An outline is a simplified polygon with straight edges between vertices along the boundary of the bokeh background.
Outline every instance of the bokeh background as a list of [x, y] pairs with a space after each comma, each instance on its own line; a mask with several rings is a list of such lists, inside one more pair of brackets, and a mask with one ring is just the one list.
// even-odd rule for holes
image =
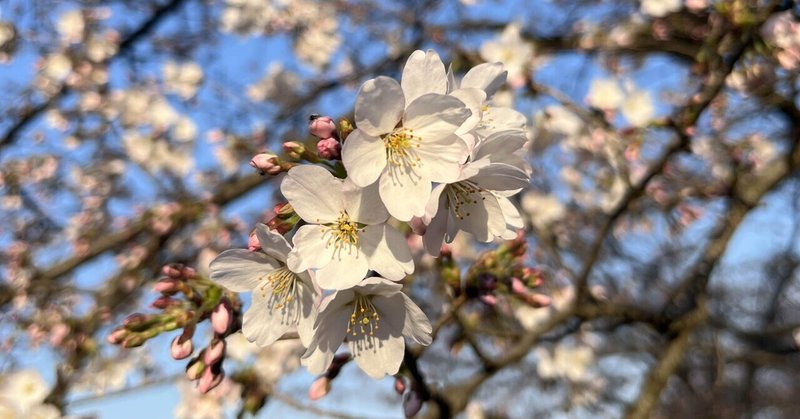
[[[800, 182], [800, 98], [800, 9], [794, 1], [738, 0], [428, 0], [424, 1], [206, 0], [4, 0], [0, 2], [0, 258], [0, 417], [23, 417], [2, 403], [27, 396], [43, 417], [160, 418], [232, 418], [243, 411], [242, 387], [256, 386], [267, 398], [257, 417], [403, 417], [403, 397], [395, 393], [391, 377], [375, 383], [351, 364], [345, 367], [326, 398], [312, 403], [306, 395], [314, 378], [297, 365], [302, 349], [292, 340], [261, 350], [236, 334], [228, 338], [228, 377], [241, 370], [255, 373], [257, 384], [229, 380], [202, 397], [183, 376], [184, 363], [169, 358], [170, 334], [159, 336], [138, 349], [123, 349], [106, 343], [106, 336], [128, 313], [151, 310], [152, 286], [165, 263], [183, 263], [205, 274], [210, 260], [226, 248], [245, 247], [252, 225], [271, 218], [279, 177], [260, 176], [247, 164], [255, 153], [270, 150], [280, 154], [283, 141], [313, 142], [306, 128], [311, 113], [352, 119], [353, 99], [362, 81], [382, 74], [398, 78], [406, 58], [416, 49], [435, 49], [458, 77], [478, 63], [502, 61], [509, 80], [493, 101], [514, 108], [529, 118], [529, 158], [534, 170], [531, 186], [516, 199], [526, 221], [527, 263], [542, 273], [540, 292], [553, 298], [551, 308], [535, 308], [515, 302], [493, 306], [474, 300], [453, 310], [435, 261], [420, 255], [409, 291], [433, 322], [451, 316], [434, 343], [418, 360], [430, 397], [419, 415], [479, 417], [794, 417], [798, 411], [800, 319]], [[464, 270], [486, 247], [462, 235], [451, 248]]]

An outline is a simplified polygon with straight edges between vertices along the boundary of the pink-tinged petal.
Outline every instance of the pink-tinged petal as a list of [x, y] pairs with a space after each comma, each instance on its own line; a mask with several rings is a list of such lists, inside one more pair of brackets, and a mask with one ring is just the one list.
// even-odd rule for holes
[[272, 296], [271, 289], [264, 289], [265, 293], [255, 290], [252, 295], [252, 304], [245, 312], [243, 317], [242, 330], [243, 335], [251, 342], [253, 342], [262, 347], [270, 345], [276, 341], [293, 325], [293, 321], [297, 308], [297, 301], [279, 308], [269, 300]]
[[315, 269], [324, 267], [333, 259], [334, 249], [334, 245], [328, 245], [329, 234], [324, 232], [322, 226], [310, 224], [299, 227], [293, 238], [294, 247], [287, 257], [287, 267], [294, 272], [301, 272], [311, 269]]
[[384, 172], [379, 181], [379, 191], [381, 199], [391, 215], [401, 221], [408, 221], [414, 216], [423, 216], [427, 199], [431, 190], [431, 181], [414, 172], [414, 168], [401, 166], [390, 166]]
[[281, 183], [281, 192], [301, 218], [310, 223], [322, 224], [334, 222], [339, 215], [339, 211], [343, 209], [341, 197], [342, 181], [336, 178], [328, 171], [320, 166], [312, 165], [301, 165], [291, 169]]
[[467, 145], [461, 138], [455, 135], [451, 135], [434, 140], [425, 141], [417, 151], [420, 161], [418, 168], [418, 172], [423, 176], [435, 182], [444, 183], [453, 183], [461, 177], [461, 166], [467, 159], [469, 152]]
[[377, 272], [386, 279], [397, 281], [401, 280], [414, 271], [414, 264], [408, 244], [404, 236], [393, 227], [383, 224], [374, 226], [367, 226], [360, 235], [362, 248], [368, 259], [370, 269]]
[[280, 262], [285, 263], [288, 254], [291, 250], [291, 247], [286, 239], [278, 233], [268, 229], [264, 224], [258, 223], [255, 229], [256, 236], [261, 246], [261, 250], [269, 256], [274, 258]]
[[433, 94], [428, 94], [420, 97], [410, 103], [403, 118], [403, 127], [414, 130], [414, 135], [420, 137], [423, 143], [427, 141], [435, 141], [443, 137], [452, 135], [470, 116], [471, 112], [462, 101], [453, 96]]
[[344, 290], [352, 287], [361, 281], [366, 275], [369, 269], [369, 265], [367, 257], [358, 247], [352, 246], [353, 247], [344, 246], [333, 252], [333, 258], [322, 268], [316, 271], [316, 280], [320, 287], [324, 289], [337, 290]]
[[505, 84], [507, 73], [503, 68], [503, 64], [498, 62], [496, 63], [485, 63], [477, 65], [468, 71], [463, 78], [461, 82], [461, 88], [477, 88], [485, 91], [487, 97], [492, 97], [497, 90]]
[[456, 134], [461, 135], [467, 133], [477, 126], [481, 122], [483, 111], [481, 110], [486, 99], [486, 93], [482, 90], [474, 88], [461, 88], [450, 93], [450, 95], [457, 98], [462, 101], [471, 112], [470, 116], [459, 128], [456, 132]]
[[362, 129], [356, 129], [347, 137], [342, 150], [342, 162], [347, 170], [348, 178], [354, 183], [359, 186], [364, 187], [374, 183], [387, 164], [386, 151], [383, 141], [379, 137], [367, 135]]
[[232, 291], [237, 292], [249, 292], [259, 286], [261, 277], [277, 269], [281, 266], [279, 262], [272, 258], [260, 252], [251, 252], [245, 249], [231, 249], [223, 252], [214, 259], [210, 264], [210, 278], [214, 281]]
[[356, 126], [367, 134], [376, 137], [391, 132], [401, 119], [405, 108], [405, 99], [402, 87], [394, 80], [388, 77], [382, 76], [364, 82], [359, 91], [355, 103], [355, 118]]
[[385, 207], [380, 199], [377, 182], [367, 187], [361, 188], [346, 180], [343, 189], [343, 197], [345, 209], [352, 220], [362, 224], [371, 225], [383, 223], [388, 219], [389, 215]]
[[408, 59], [402, 73], [401, 84], [403, 92], [405, 96], [406, 106], [419, 97], [429, 93], [444, 94], [447, 92], [447, 76], [444, 65], [438, 54], [434, 50], [429, 50], [425, 52], [417, 49]]

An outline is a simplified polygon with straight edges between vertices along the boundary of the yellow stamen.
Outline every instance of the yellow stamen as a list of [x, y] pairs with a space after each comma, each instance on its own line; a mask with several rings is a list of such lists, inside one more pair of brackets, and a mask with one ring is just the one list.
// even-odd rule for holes
[[384, 136], [383, 139], [388, 163], [393, 166], [416, 167], [421, 165], [421, 159], [418, 155], [416, 149], [421, 147], [422, 138], [414, 134], [412, 129], [399, 128], [391, 133]]
[[284, 307], [286, 303], [293, 301], [297, 292], [297, 282], [299, 279], [297, 275], [284, 266], [272, 272], [264, 278], [265, 282], [260, 288], [262, 296], [266, 297], [266, 288], [269, 286], [272, 296], [276, 301], [274, 308], [280, 308]]
[[375, 306], [372, 303], [370, 298], [361, 295], [357, 295], [354, 301], [354, 306], [346, 332], [354, 337], [359, 336], [359, 332], [363, 336], [374, 336], [374, 332], [379, 329], [379, 325], [380, 317]]
[[322, 226], [323, 238], [325, 234], [330, 233], [326, 247], [332, 246], [337, 250], [347, 247], [348, 253], [350, 253], [352, 247], [357, 247], [359, 243], [358, 233], [363, 231], [356, 222], [351, 220], [348, 214], [344, 210], [340, 210], [340, 214], [335, 223], [329, 224]]
[[470, 212], [463, 212], [463, 207], [472, 204], [478, 204], [478, 196], [482, 200], [486, 199], [482, 195], [483, 189], [473, 182], [469, 181], [461, 181], [446, 186], [444, 192], [447, 199], [447, 205], [458, 219], [462, 220], [466, 217], [470, 216]]

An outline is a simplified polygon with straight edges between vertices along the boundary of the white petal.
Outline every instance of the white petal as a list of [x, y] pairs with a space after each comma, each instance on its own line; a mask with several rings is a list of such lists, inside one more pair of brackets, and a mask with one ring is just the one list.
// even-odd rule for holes
[[516, 190], [530, 186], [530, 177], [522, 170], [516, 167], [501, 163], [493, 163], [480, 169], [478, 173], [470, 179], [476, 183], [482, 188], [493, 191], [501, 191]]
[[461, 206], [460, 211], [462, 218], [454, 217], [455, 223], [458, 228], [475, 236], [476, 240], [483, 242], [489, 242], [496, 236], [501, 234], [505, 231], [506, 223], [496, 197], [492, 194], [487, 192], [482, 192], [478, 198], [477, 194], [472, 194], [474, 201]]
[[425, 214], [422, 219], [425, 224], [428, 225], [433, 217], [439, 213], [439, 211], [443, 209], [446, 202], [441, 199], [442, 198], [441, 194], [446, 186], [445, 184], [438, 184], [432, 191], [429, 197], [428, 201], [426, 205]]
[[369, 269], [376, 271], [382, 276], [390, 280], [399, 281], [414, 272], [414, 264], [408, 244], [404, 236], [392, 227], [385, 224], [373, 226], [367, 226], [360, 235], [362, 248], [369, 262]]
[[494, 162], [493, 156], [499, 155], [513, 154], [521, 149], [527, 141], [527, 139], [524, 131], [516, 130], [507, 130], [494, 133], [480, 142], [479, 146], [475, 149], [475, 153], [472, 160], [479, 160], [488, 157]]
[[348, 247], [340, 248], [333, 253], [333, 258], [322, 268], [316, 271], [316, 281], [323, 289], [342, 290], [347, 289], [352, 287], [361, 281], [366, 275], [369, 269], [368, 259], [364, 253], [358, 247], [352, 246], [348, 252]]
[[435, 51], [429, 50], [425, 52], [417, 49], [408, 59], [402, 73], [401, 84], [403, 92], [405, 96], [406, 106], [422, 95], [431, 93], [444, 94], [447, 92], [447, 76], [444, 65], [439, 56]]
[[435, 204], [437, 207], [437, 211], [428, 224], [423, 240], [424, 247], [429, 254], [435, 257], [440, 255], [445, 235], [447, 230], [448, 220], [451, 217], [450, 210], [446, 208], [447, 198], [441, 194], [446, 185], [439, 185], [435, 188], [439, 190], [438, 194], [435, 194], [436, 198]]
[[383, 141], [379, 137], [367, 135], [363, 130], [357, 129], [349, 135], [344, 143], [342, 150], [342, 162], [347, 170], [348, 178], [357, 185], [363, 187], [371, 184], [375, 182], [383, 169], [386, 165], [386, 150]]
[[381, 201], [378, 190], [378, 184], [376, 183], [361, 189], [351, 182], [345, 181], [343, 189], [343, 197], [345, 209], [352, 220], [363, 224], [370, 225], [379, 224], [384, 222], [388, 219], [389, 215], [385, 207]]
[[403, 127], [414, 130], [415, 135], [421, 137], [423, 142], [435, 140], [453, 134], [472, 114], [462, 101], [452, 96], [433, 94], [428, 94], [418, 98], [409, 105], [403, 118]]
[[404, 293], [398, 293], [402, 296], [406, 314], [403, 329], [403, 335], [422, 345], [429, 345], [432, 341], [431, 332], [432, 334], [432, 327], [429, 320], [422, 310]]
[[462, 101], [471, 112], [471, 116], [462, 124], [456, 132], [456, 134], [461, 135], [467, 133], [480, 123], [482, 116], [482, 108], [483, 104], [486, 99], [486, 93], [482, 90], [474, 88], [461, 88], [449, 94]]
[[269, 230], [266, 225], [260, 223], [256, 225], [255, 231], [263, 252], [279, 261], [285, 264], [288, 253], [291, 251], [291, 247], [286, 239], [279, 233]]
[[294, 323], [292, 319], [296, 316], [297, 302], [293, 302], [280, 308], [275, 307], [269, 299], [272, 295], [271, 287], [264, 290], [267, 294], [265, 295], [259, 290], [255, 290], [252, 295], [252, 304], [243, 315], [242, 331], [243, 335], [251, 342], [253, 342], [262, 347], [270, 345], [283, 335]]
[[329, 223], [335, 221], [339, 215], [339, 211], [343, 209], [341, 198], [342, 181], [336, 178], [328, 171], [320, 166], [312, 165], [301, 165], [291, 169], [281, 183], [281, 192], [292, 206], [297, 214], [307, 222], [320, 224]]
[[475, 66], [466, 73], [461, 82], [461, 88], [479, 88], [486, 92], [487, 97], [493, 96], [496, 91], [505, 84], [507, 71], [504, 71], [502, 63], [485, 63]]
[[505, 240], [511, 240], [515, 238], [518, 230], [524, 227], [524, 222], [519, 211], [508, 198], [498, 196], [497, 200], [503, 214], [506, 224], [506, 230], [500, 237]]
[[245, 249], [231, 249], [223, 252], [212, 261], [209, 266], [211, 279], [230, 290], [236, 292], [249, 292], [256, 288], [259, 284], [259, 278], [277, 269], [281, 266], [279, 262], [261, 252], [251, 252]]
[[358, 128], [371, 136], [378, 136], [391, 132], [400, 120], [405, 108], [405, 99], [402, 87], [394, 80], [388, 77], [382, 76], [364, 82], [358, 93], [355, 104], [355, 121]]
[[386, 374], [393, 375], [397, 373], [404, 357], [405, 343], [400, 330], [392, 330], [388, 327], [381, 327], [374, 332], [374, 336], [364, 335], [360, 335], [356, 339], [348, 341], [348, 345], [358, 366], [369, 376], [375, 379], [382, 379]]
[[413, 171], [413, 168], [401, 166], [389, 166], [384, 172], [379, 181], [379, 191], [381, 199], [391, 215], [401, 221], [408, 221], [414, 216], [423, 216], [428, 196], [431, 190], [431, 182]]
[[379, 295], [387, 297], [394, 295], [402, 290], [402, 285], [384, 278], [377, 276], [371, 276], [373, 277], [366, 278], [353, 288], [354, 292], [364, 295]]
[[304, 347], [308, 347], [312, 340], [314, 333], [314, 327], [318, 314], [316, 304], [316, 299], [311, 285], [299, 284], [300, 290], [300, 318], [297, 327], [298, 334]]
[[294, 247], [287, 257], [287, 266], [294, 272], [302, 272], [309, 269], [321, 268], [328, 264], [332, 259], [334, 250], [333, 245], [328, 245], [328, 235], [322, 231], [323, 227], [313, 224], [309, 224], [300, 227], [293, 237]]
[[321, 374], [328, 368], [333, 358], [335, 353], [344, 340], [347, 329], [347, 325], [350, 319], [351, 309], [345, 306], [332, 311], [327, 311], [319, 315], [314, 337], [306, 352], [301, 359], [301, 363], [313, 374]]
[[417, 151], [420, 161], [418, 165], [418, 170], [421, 175], [435, 182], [448, 183], [456, 182], [461, 175], [461, 165], [467, 159], [469, 152], [467, 145], [461, 138], [455, 135], [451, 135], [434, 140], [425, 141]]

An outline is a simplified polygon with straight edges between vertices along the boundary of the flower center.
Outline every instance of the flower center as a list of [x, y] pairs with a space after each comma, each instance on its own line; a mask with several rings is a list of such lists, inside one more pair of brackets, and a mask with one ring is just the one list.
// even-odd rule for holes
[[284, 266], [272, 272], [264, 278], [266, 281], [261, 287], [262, 296], [266, 297], [266, 287], [269, 286], [272, 290], [270, 299], [275, 301], [274, 307], [281, 308], [293, 301], [297, 292], [297, 284], [298, 276], [293, 272]]
[[392, 165], [396, 166], [415, 167], [421, 165], [421, 160], [416, 151], [421, 145], [422, 138], [413, 134], [413, 129], [399, 128], [391, 133], [383, 137], [384, 144], [386, 151], [387, 161]]
[[478, 198], [485, 200], [481, 193], [483, 189], [473, 182], [469, 181], [461, 181], [445, 186], [445, 192], [448, 202], [448, 206], [457, 218], [462, 220], [466, 217], [470, 216], [470, 213], [465, 211], [464, 206], [478, 203]]
[[359, 332], [363, 336], [374, 336], [374, 331], [379, 329], [379, 325], [380, 317], [377, 310], [368, 297], [357, 295], [355, 299], [353, 311], [350, 320], [348, 324], [347, 333], [352, 333], [352, 336], [358, 336]]
[[344, 210], [340, 210], [340, 214], [335, 223], [329, 224], [322, 227], [322, 232], [325, 233], [330, 232], [330, 236], [326, 245], [326, 247], [333, 245], [335, 249], [339, 249], [345, 247], [349, 249], [354, 246], [358, 246], [359, 237], [358, 236], [359, 231], [363, 231], [363, 229], [360, 230], [357, 222], [351, 220], [349, 216]]

